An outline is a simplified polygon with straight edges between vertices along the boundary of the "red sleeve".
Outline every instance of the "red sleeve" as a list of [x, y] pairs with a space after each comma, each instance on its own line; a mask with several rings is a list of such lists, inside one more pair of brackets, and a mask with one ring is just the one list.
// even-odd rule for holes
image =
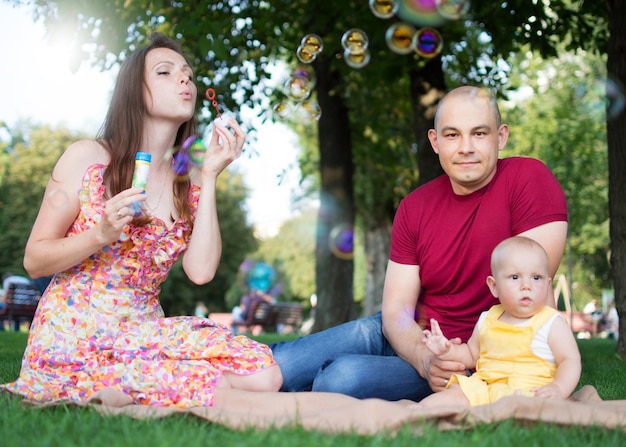
[[417, 243], [415, 239], [415, 235], [414, 231], [410, 231], [408, 227], [408, 218], [406, 210], [406, 200], [402, 200], [398, 208], [394, 219], [391, 236], [390, 260], [397, 263], [411, 265], [418, 265], [416, 250]]
[[522, 162], [518, 163], [515, 175], [509, 176], [509, 180], [513, 182], [509, 190], [512, 195], [510, 199], [512, 205], [511, 210], [512, 234], [516, 235], [544, 224], [557, 221], [567, 221], [567, 202], [562, 189], [555, 176], [545, 164], [538, 160], [529, 158], [519, 158]]

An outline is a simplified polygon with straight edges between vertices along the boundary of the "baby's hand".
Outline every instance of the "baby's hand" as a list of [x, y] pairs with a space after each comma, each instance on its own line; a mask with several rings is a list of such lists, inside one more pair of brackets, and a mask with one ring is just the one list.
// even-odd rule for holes
[[425, 337], [425, 344], [430, 351], [437, 356], [441, 356], [446, 354], [450, 351], [451, 347], [451, 343], [443, 334], [438, 323], [436, 319], [431, 319], [431, 330], [424, 330], [423, 333]]
[[565, 398], [568, 396], [564, 396], [560, 388], [556, 384], [552, 383], [547, 385], [542, 386], [531, 389], [535, 394], [536, 397], [549, 398]]

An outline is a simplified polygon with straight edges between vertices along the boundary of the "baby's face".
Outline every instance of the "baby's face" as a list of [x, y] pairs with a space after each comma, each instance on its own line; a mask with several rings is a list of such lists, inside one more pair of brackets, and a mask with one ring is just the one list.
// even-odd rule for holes
[[521, 248], [514, 256], [508, 256], [501, 260], [495, 274], [495, 291], [501, 303], [509, 315], [516, 318], [529, 318], [534, 315], [545, 306], [549, 295], [552, 291], [551, 286], [551, 280], [545, 254], [538, 250]]

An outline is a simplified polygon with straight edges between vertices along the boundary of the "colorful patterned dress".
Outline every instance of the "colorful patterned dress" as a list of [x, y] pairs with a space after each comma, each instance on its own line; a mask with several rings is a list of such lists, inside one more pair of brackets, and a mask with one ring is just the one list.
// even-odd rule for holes
[[[56, 275], [41, 300], [31, 327], [19, 377], [15, 382], [1, 386], [6, 390], [36, 401], [84, 401], [100, 390], [109, 387], [127, 394], [138, 404], [182, 407], [214, 405], [214, 390], [224, 371], [245, 375], [252, 374], [275, 363], [268, 347], [242, 336], [233, 336], [228, 328], [208, 319], [190, 316], [165, 318], [158, 299], [159, 286], [186, 247], [190, 234], [190, 224], [181, 218], [169, 226], [155, 217], [151, 223], [143, 227], [127, 225], [119, 240], [95, 253], [76, 266]], [[70, 236], [80, 233], [93, 226], [101, 219], [104, 211], [103, 165], [92, 165], [86, 171], [80, 193], [80, 212], [69, 232]], [[199, 196], [199, 187], [191, 187], [190, 202], [195, 213]]]

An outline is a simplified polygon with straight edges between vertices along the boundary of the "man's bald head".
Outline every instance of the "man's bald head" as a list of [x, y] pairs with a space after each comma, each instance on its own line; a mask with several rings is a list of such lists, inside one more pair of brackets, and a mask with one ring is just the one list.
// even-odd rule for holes
[[483, 103], [485, 107], [491, 108], [496, 120], [496, 128], [499, 128], [501, 124], [501, 114], [496, 100], [494, 96], [490, 94], [488, 90], [480, 87], [468, 86], [462, 86], [452, 90], [442, 97], [438, 104], [434, 119], [434, 125], [435, 129], [438, 129], [438, 124], [441, 113], [449, 99], [465, 99], [474, 101], [478, 104]]

